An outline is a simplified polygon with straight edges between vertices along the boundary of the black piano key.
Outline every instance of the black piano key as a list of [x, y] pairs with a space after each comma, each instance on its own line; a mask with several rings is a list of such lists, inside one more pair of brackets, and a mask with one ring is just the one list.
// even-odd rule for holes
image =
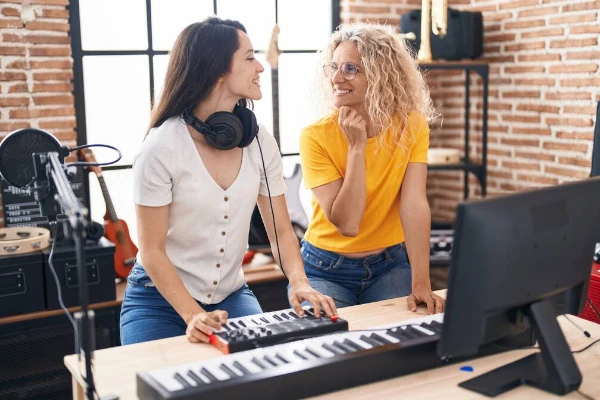
[[239, 322], [238, 320], [238, 324], [245, 328], [247, 328], [246, 324], [244, 322], [240, 320]]
[[317, 351], [313, 349], [308, 346], [305, 349], [305, 351], [317, 358], [322, 358], [322, 357]]
[[225, 364], [221, 364], [220, 367], [220, 369], [224, 371], [226, 373], [232, 378], [233, 378], [240, 376], [233, 371], [233, 370], [226, 365]]
[[274, 314], [271, 316], [278, 321], [281, 322], [283, 321], [278, 315]]
[[436, 321], [432, 321], [431, 320], [430, 325], [433, 331], [437, 333], [441, 333], [442, 331], [443, 324], [440, 323]]
[[281, 313], [281, 316], [287, 320], [291, 319], [290, 318], [286, 313]]
[[280, 354], [278, 353], [276, 353], [275, 356], [284, 363], [287, 364], [290, 362]]
[[243, 376], [244, 375], [252, 374], [250, 373], [252, 372], [245, 367], [238, 361], [234, 361], [233, 366], [237, 368], [238, 370], [242, 372]]
[[300, 317], [297, 315], [293, 312], [291, 312], [287, 313], [295, 319], [297, 319]]
[[376, 333], [372, 333], [370, 337], [384, 344], [389, 344], [394, 343], [390, 341], [381, 336]]
[[334, 341], [333, 344], [335, 346], [342, 351], [346, 353], [351, 353], [355, 351], [356, 350], [347, 345], [343, 343], [336, 341]]
[[304, 360], [308, 360], [308, 357], [307, 357], [298, 350], [296, 348], [293, 352], [295, 355]]
[[226, 331], [230, 331], [230, 328], [226, 325], [222, 325], [223, 329]]
[[387, 334], [398, 339], [401, 343], [407, 340], [410, 340], [411, 338], [412, 337], [403, 333], [403, 329], [399, 328], [396, 330], [389, 330], [385, 333]]
[[417, 329], [412, 326], [408, 326], [406, 330], [408, 334], [409, 333], [414, 335], [418, 338], [423, 337], [429, 336], [428, 335], [421, 331]]
[[260, 320], [268, 324], [269, 322], [270, 324], [269, 320], [268, 320], [264, 317], [260, 317]]
[[366, 343], [367, 343], [374, 347], [377, 347], [381, 345], [379, 342], [365, 335], [361, 335], [360, 338], [360, 339]]
[[255, 357], [254, 356], [251, 360], [251, 361], [262, 369], [268, 369], [268, 366], [261, 361]]
[[343, 343], [347, 345], [357, 351], [365, 350], [365, 348], [359, 344], [349, 339], [345, 339]]
[[192, 386], [185, 378], [178, 373], [175, 373], [174, 378], [184, 386], [184, 388], [191, 388]]
[[429, 331], [435, 334], [440, 332], [436, 332], [436, 331], [432, 326], [427, 323], [422, 323], [420, 326]]
[[403, 328], [399, 328], [398, 331], [408, 339], [406, 340], [411, 340], [419, 337], [416, 334], [407, 328], [405, 329]]
[[253, 319], [251, 319], [252, 322], [257, 325], [262, 325], [260, 323]]
[[200, 386], [200, 385], [204, 385], [205, 383], [198, 375], [191, 370], [190, 369], [187, 373], [188, 376], [195, 382]]
[[271, 364], [273, 366], [278, 366], [279, 364], [268, 355], [263, 356], [264, 360]]
[[337, 348], [327, 343], [325, 343], [321, 346], [326, 349], [332, 353], [336, 355], [343, 355], [344, 353], [344, 352]]
[[204, 367], [199, 371], [210, 381], [210, 383], [218, 382], [219, 380], [209, 371]]
[[236, 325], [235, 322], [230, 322], [230, 325], [235, 329], [240, 329], [239, 326]]

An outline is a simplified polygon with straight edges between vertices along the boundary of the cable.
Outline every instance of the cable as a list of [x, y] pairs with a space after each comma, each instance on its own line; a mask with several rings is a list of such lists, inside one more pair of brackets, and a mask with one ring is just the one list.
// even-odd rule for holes
[[591, 301], [589, 297], [587, 297], [586, 300], [587, 302], [595, 313], [599, 320], [600, 322], [600, 312], [598, 310]]
[[597, 343], [600, 342], [600, 339], [596, 339], [595, 341], [589, 344], [581, 349], [572, 351], [571, 353], [575, 354], [584, 352], [584, 351], [588, 349]]
[[578, 394], [586, 399], [590, 400], [594, 400], [594, 398], [586, 394], [580, 390], [577, 390], [576, 393], [578, 393]]
[[102, 147], [111, 149], [117, 152], [119, 156], [115, 160], [107, 162], [101, 163], [95, 162], [97, 163], [89, 162], [79, 162], [65, 163], [65, 167], [72, 166], [105, 166], [114, 164], [121, 160], [123, 154], [115, 147], [110, 145], [104, 144], [85, 144], [87, 145], [82, 145], [75, 147], [69, 149], [69, 151], [75, 151], [87, 148], [94, 147]]
[[53, 228], [53, 237], [51, 249], [50, 254], [48, 260], [49, 267], [53, 276], [56, 285], [57, 291], [58, 299], [60, 306], [65, 313], [67, 317], [72, 325], [75, 332], [75, 336], [78, 337], [78, 330], [75, 322], [73, 317], [64, 304], [62, 296], [62, 289], [53, 264], [53, 259], [57, 237], [57, 230], [58, 230], [56, 221], [52, 221], [49, 223], [51, 228]]
[[[265, 179], [268, 195], [271, 211], [274, 231], [279, 262], [279, 266], [285, 278], [289, 281], [287, 275], [284, 270], [282, 261], [281, 256], [276, 225], [274, 212], [272, 202], [271, 194], [265, 165], [263, 152], [261, 147], [260, 142], [257, 137], [256, 141], [257, 141], [261, 157]], [[348, 303], [335, 298], [330, 296], [333, 300], [352, 306], [353, 304]]]

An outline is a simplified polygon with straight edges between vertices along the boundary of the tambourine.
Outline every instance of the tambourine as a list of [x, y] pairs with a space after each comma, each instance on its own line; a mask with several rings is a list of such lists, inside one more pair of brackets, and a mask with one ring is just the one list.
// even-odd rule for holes
[[50, 232], [48, 229], [37, 227], [9, 227], [5, 228], [0, 228], [0, 256], [23, 254], [31, 253], [45, 249], [50, 246]]

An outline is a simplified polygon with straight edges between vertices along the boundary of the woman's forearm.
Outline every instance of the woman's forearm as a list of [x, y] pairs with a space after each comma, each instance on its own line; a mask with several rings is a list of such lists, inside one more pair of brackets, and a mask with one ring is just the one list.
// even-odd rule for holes
[[281, 254], [281, 266], [290, 283], [301, 282], [307, 283], [308, 279], [306, 275], [300, 253], [297, 237], [290, 225], [290, 228], [277, 232], [279, 247], [274, 239], [271, 242], [271, 247], [274, 259], [278, 264], [280, 263], [279, 254], [280, 254], [279, 249], [282, 249]]
[[429, 273], [430, 265], [430, 244], [431, 222], [431, 213], [427, 201], [420, 201], [413, 204], [401, 204], [400, 215], [405, 235], [405, 242], [412, 269], [412, 284], [413, 288], [418, 285], [431, 286]]
[[141, 254], [144, 261], [144, 268], [154, 284], [161, 294], [184, 320], [187, 324], [196, 313], [204, 311], [185, 287], [175, 268], [164, 251], [157, 250], [148, 252]]
[[360, 225], [366, 206], [366, 182], [365, 159], [365, 152], [364, 148], [349, 148], [346, 173], [341, 187], [332, 205], [330, 213], [330, 220], [344, 236], [355, 236], [358, 234]]

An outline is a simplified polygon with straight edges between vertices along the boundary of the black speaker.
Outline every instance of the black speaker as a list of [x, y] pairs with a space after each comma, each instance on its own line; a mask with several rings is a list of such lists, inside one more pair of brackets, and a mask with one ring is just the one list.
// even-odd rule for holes
[[[430, 38], [432, 57], [434, 59], [458, 60], [463, 59], [474, 59], [482, 56], [483, 52], [483, 17], [481, 12], [472, 12], [460, 11], [449, 8], [447, 10], [447, 34], [442, 38], [431, 33]], [[401, 16], [401, 22], [400, 31], [404, 33], [414, 32], [417, 38], [415, 41], [406, 41], [416, 56], [420, 45], [421, 10], [413, 10]]]

